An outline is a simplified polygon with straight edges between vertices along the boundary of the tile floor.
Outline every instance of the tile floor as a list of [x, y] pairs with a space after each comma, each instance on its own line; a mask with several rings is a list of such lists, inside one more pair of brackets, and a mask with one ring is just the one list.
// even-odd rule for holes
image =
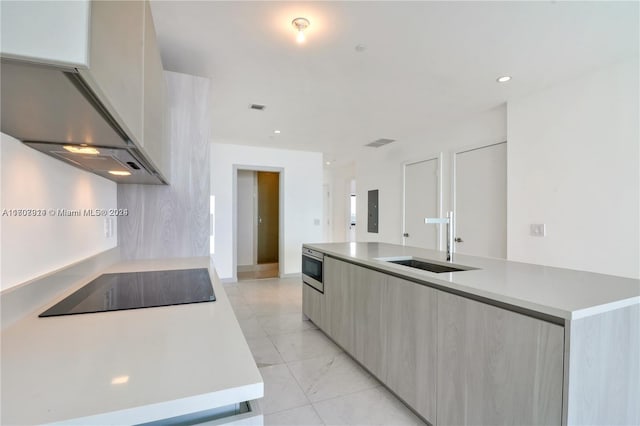
[[265, 382], [265, 396], [260, 402], [266, 425], [425, 425], [413, 413], [329, 339], [311, 322], [302, 318], [302, 286], [300, 278], [241, 281], [236, 284], [225, 284], [225, 289]]

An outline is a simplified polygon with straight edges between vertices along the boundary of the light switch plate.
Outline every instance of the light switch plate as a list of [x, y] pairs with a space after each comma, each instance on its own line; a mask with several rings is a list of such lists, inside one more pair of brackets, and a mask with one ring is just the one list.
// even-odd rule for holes
[[531, 236], [540, 237], [544, 237], [546, 234], [546, 228], [545, 224], [531, 224], [530, 227], [530, 234]]
[[104, 234], [106, 238], [111, 238], [113, 235], [113, 219], [105, 216], [104, 221]]

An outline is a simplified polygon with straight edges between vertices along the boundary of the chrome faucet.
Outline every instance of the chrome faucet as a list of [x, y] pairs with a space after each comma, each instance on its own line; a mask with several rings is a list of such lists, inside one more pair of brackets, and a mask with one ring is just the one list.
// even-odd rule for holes
[[453, 261], [453, 255], [455, 251], [454, 242], [455, 228], [455, 224], [454, 215], [453, 211], [449, 211], [446, 218], [425, 218], [425, 224], [446, 224], [447, 238], [447, 245], [446, 250], [447, 254], [446, 261]]

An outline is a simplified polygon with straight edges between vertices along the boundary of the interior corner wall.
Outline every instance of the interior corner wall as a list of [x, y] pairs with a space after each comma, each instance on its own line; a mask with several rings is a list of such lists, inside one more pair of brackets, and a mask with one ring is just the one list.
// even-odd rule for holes
[[[397, 244], [402, 244], [403, 204], [403, 163], [411, 161], [418, 161], [442, 153], [443, 201], [443, 213], [450, 209], [451, 179], [451, 159], [453, 150], [502, 142], [506, 140], [506, 108], [504, 104], [491, 109], [468, 117], [435, 130], [426, 130], [403, 140], [399, 140], [381, 148], [360, 148], [355, 165], [355, 171], [357, 202], [357, 213], [356, 240], [360, 242], [375, 241]], [[379, 189], [379, 233], [367, 233], [367, 192], [374, 189]]]
[[[117, 207], [115, 183], [96, 175], [71, 166], [28, 147], [12, 137], [2, 133], [0, 145], [1, 151], [1, 184], [0, 211], [8, 210], [1, 218], [2, 229], [0, 255], [1, 270], [0, 289], [4, 290], [110, 249], [117, 246], [116, 224], [113, 220], [114, 232], [110, 237], [105, 236], [105, 217], [83, 216], [84, 209], [112, 209]], [[46, 211], [46, 216], [15, 216], [11, 210], [34, 209]], [[80, 216], [61, 216], [57, 209], [80, 210]]]
[[282, 195], [284, 209], [280, 213], [283, 217], [283, 242], [284, 252], [282, 258], [284, 274], [295, 274], [301, 271], [301, 248], [303, 243], [319, 242], [322, 238], [322, 196], [323, 174], [321, 153], [256, 147], [252, 146], [216, 143], [211, 145], [211, 196], [215, 198], [215, 225], [214, 234], [215, 250], [212, 255], [217, 272], [222, 279], [231, 281], [237, 279], [234, 264], [235, 250], [233, 237], [234, 211], [233, 202], [234, 166], [242, 166], [247, 169], [254, 167], [282, 168], [283, 189]]
[[170, 162], [169, 185], [118, 185], [118, 208], [128, 209], [129, 215], [119, 217], [119, 241], [122, 257], [126, 259], [137, 259], [209, 256], [209, 188], [210, 176], [209, 149], [210, 116], [209, 93], [209, 80], [205, 78], [165, 71], [165, 78], [167, 83], [168, 123], [167, 128], [170, 147]]
[[[640, 153], [639, 68], [636, 60], [615, 65], [509, 103], [508, 108], [508, 259], [629, 277], [640, 278]], [[534, 223], [545, 223], [547, 236], [541, 238], [529, 236], [529, 226]]]

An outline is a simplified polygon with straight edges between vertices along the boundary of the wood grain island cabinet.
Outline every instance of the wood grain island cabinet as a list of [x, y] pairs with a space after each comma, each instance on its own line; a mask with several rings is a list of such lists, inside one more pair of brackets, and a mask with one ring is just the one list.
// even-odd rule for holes
[[561, 425], [562, 409], [564, 327], [442, 291], [438, 291], [438, 313], [437, 412], [438, 424], [453, 425], [469, 425], [473, 424], [492, 425]]
[[476, 425], [521, 424], [560, 425], [562, 417], [564, 327], [456, 295], [330, 257], [324, 257], [324, 294], [303, 285], [303, 312], [330, 337], [429, 423], [441, 425]]

